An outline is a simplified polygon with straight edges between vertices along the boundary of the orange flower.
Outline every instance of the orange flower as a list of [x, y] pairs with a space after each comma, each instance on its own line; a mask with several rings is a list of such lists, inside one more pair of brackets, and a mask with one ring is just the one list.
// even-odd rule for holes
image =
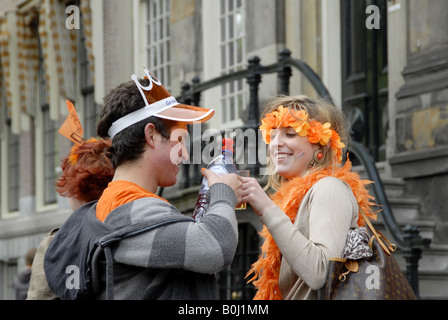
[[309, 128], [310, 127], [307, 121], [308, 116], [304, 110], [297, 111], [291, 111], [287, 108], [282, 107], [284, 106], [279, 106], [278, 110], [267, 114], [265, 116], [259, 129], [262, 130], [264, 140], [268, 145], [270, 142], [271, 134], [270, 130], [282, 127], [286, 128], [290, 127], [294, 128], [297, 133], [302, 137], [306, 136]]
[[319, 143], [321, 131], [322, 131], [320, 122], [314, 121], [316, 120], [312, 120], [308, 123], [310, 124], [310, 128], [308, 131], [308, 139], [310, 143], [314, 143], [315, 144]]
[[289, 125], [287, 126], [293, 127], [298, 134], [303, 137], [305, 137], [308, 133], [309, 128], [310, 130], [310, 126], [307, 120], [308, 119], [308, 115], [307, 114], [304, 110], [299, 110], [301, 111], [291, 111], [292, 115], [289, 117], [293, 119]]
[[265, 117], [262, 121], [262, 125], [258, 128], [263, 131], [262, 132], [263, 138], [266, 143], [269, 144], [271, 139], [271, 129], [276, 128], [277, 126], [278, 114], [277, 110], [273, 112], [265, 115]]
[[332, 134], [330, 147], [334, 150], [335, 150], [336, 154], [335, 155], [338, 162], [341, 163], [342, 161], [342, 150], [345, 146], [345, 144], [340, 141], [340, 137], [339, 135], [336, 131], [332, 130]]
[[316, 143], [314, 144], [320, 143], [321, 145], [325, 145], [328, 143], [332, 136], [332, 129], [330, 129], [331, 124], [330, 123], [326, 123], [322, 125], [321, 123], [314, 120], [313, 120], [309, 122], [311, 127], [309, 131], [308, 132], [308, 138], [311, 143]]
[[322, 130], [320, 142], [321, 145], [325, 145], [328, 143], [332, 136], [332, 129], [330, 129], [331, 124], [330, 123], [326, 123], [322, 125]]
[[307, 112], [304, 110], [291, 110], [280, 105], [277, 110], [270, 113], [266, 114], [262, 120], [262, 125], [259, 127], [262, 132], [264, 141], [268, 144], [271, 142], [271, 130], [281, 127], [287, 128], [290, 127], [294, 128], [297, 134], [302, 137], [308, 136], [309, 143], [320, 144], [324, 146], [330, 143], [330, 147], [333, 149], [339, 163], [341, 163], [342, 156], [342, 150], [345, 146], [340, 140], [340, 138], [337, 132], [331, 128], [331, 124], [327, 122], [323, 124], [315, 120], [309, 120]]

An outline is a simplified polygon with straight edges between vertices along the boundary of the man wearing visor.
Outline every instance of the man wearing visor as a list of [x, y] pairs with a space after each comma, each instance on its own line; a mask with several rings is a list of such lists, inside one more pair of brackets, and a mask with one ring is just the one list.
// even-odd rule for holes
[[[142, 226], [159, 225], [156, 229], [123, 239], [112, 247], [113, 265], [113, 293], [106, 285], [105, 268], [98, 268], [100, 281], [96, 288], [96, 298], [105, 299], [109, 294], [118, 299], [218, 299], [215, 273], [229, 266], [233, 259], [238, 244], [237, 223], [234, 209], [241, 200], [241, 179], [235, 174], [219, 177], [209, 170], [202, 170], [210, 185], [208, 214], [199, 222], [185, 216], [166, 200], [156, 195], [157, 188], [173, 186], [176, 182], [180, 164], [189, 158], [184, 143], [187, 132], [187, 124], [206, 121], [213, 116], [215, 110], [179, 104], [155, 76], [145, 69], [145, 79], [139, 79], [134, 74], [131, 81], [121, 84], [106, 95], [96, 131], [100, 137], [112, 140], [109, 156], [116, 173], [97, 203], [87, 205], [87, 209], [94, 211], [95, 218], [113, 233], [123, 229], [130, 233], [139, 231]], [[47, 275], [52, 273], [53, 268], [62, 258], [48, 257]], [[62, 248], [55, 247], [54, 251], [65, 252]], [[106, 264], [100, 259], [100, 266]]]

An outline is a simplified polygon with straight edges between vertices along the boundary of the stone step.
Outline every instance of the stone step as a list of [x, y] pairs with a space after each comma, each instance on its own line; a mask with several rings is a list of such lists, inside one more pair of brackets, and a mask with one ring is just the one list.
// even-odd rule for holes
[[420, 207], [420, 200], [416, 198], [404, 197], [388, 197], [388, 201], [391, 208], [393, 214], [397, 222], [400, 221], [406, 221], [415, 220], [419, 219]]
[[[435, 222], [431, 220], [401, 220], [397, 221], [398, 227], [402, 230], [407, 225], [412, 225], [417, 226], [420, 230], [420, 236], [423, 238], [433, 240], [434, 236]], [[381, 217], [378, 215], [377, 221], [372, 221], [373, 226], [384, 234], [388, 238], [392, 239], [391, 235], [388, 232]]]
[[[432, 240], [429, 248], [423, 250], [421, 259], [419, 261], [419, 291], [421, 300], [431, 299], [444, 300], [448, 300], [448, 245], [438, 244], [434, 243], [434, 232], [437, 222], [429, 220], [421, 220], [420, 215], [420, 201], [417, 197], [413, 197], [406, 194], [405, 187], [405, 181], [400, 178], [392, 178], [387, 173], [386, 167], [385, 163], [377, 163], [376, 166], [382, 182], [390, 207], [399, 227], [402, 229], [408, 224], [418, 226], [420, 230], [420, 237]], [[376, 228], [383, 233], [389, 240], [391, 238], [386, 229], [380, 213], [378, 213], [378, 220], [373, 223]], [[401, 250], [397, 250], [394, 255], [402, 270], [406, 272], [406, 261]], [[368, 179], [365, 171], [362, 166], [357, 166], [352, 169], [358, 172], [363, 179]], [[375, 196], [372, 187], [369, 186], [371, 195]]]
[[[419, 261], [419, 290], [421, 299], [432, 299], [444, 300], [448, 299], [448, 245], [442, 245], [432, 244], [429, 249], [423, 250], [422, 257]], [[402, 270], [406, 270], [406, 261], [401, 252], [397, 252], [395, 257]]]
[[429, 271], [419, 270], [419, 284], [420, 298], [423, 300], [448, 300], [448, 271]]

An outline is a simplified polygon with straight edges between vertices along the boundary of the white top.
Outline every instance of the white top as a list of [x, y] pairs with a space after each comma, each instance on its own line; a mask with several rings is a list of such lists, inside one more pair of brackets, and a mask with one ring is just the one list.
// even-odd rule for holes
[[351, 189], [348, 184], [339, 179], [332, 177], [327, 177], [320, 180], [307, 192], [300, 205], [294, 225], [282, 210], [277, 205], [265, 213], [259, 220], [266, 225], [282, 254], [282, 259], [279, 280], [279, 285], [283, 299], [287, 300], [306, 299], [317, 299], [317, 291], [325, 285], [330, 258], [341, 257], [342, 252], [349, 229], [357, 227], [358, 213], [358, 205]]

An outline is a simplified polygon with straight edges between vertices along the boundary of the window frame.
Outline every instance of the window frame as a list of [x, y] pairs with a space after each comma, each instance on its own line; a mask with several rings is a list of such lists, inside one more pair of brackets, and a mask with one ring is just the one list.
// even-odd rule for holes
[[[220, 74], [223, 75], [236, 71], [243, 70], [246, 66], [246, 4], [246, 0], [220, 0], [218, 11], [219, 31], [219, 64]], [[244, 79], [239, 79], [225, 84], [220, 87], [221, 122], [227, 127], [236, 127], [242, 124], [240, 116], [247, 105], [248, 97], [248, 91]], [[239, 24], [236, 21], [239, 14], [241, 20]]]
[[[171, 34], [171, 27], [170, 23], [171, 11], [171, 0], [145, 0], [145, 24], [144, 33], [145, 44], [144, 48], [145, 56], [145, 60], [150, 71], [159, 79], [160, 79], [166, 89], [170, 91], [172, 86], [171, 67], [172, 69]], [[153, 11], [154, 5], [156, 6], [156, 12]]]

